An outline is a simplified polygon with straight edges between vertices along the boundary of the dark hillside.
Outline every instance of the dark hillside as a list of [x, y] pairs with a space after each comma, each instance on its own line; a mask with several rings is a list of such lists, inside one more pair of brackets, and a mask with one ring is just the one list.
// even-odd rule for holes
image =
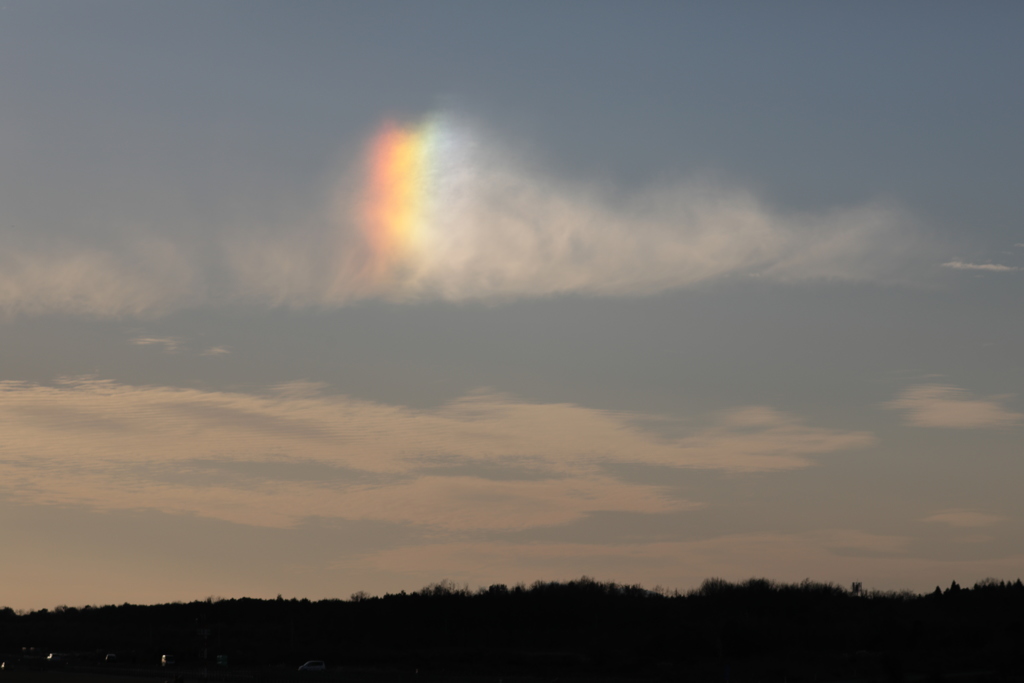
[[[988, 581], [968, 589], [955, 585], [928, 595], [850, 591], [828, 584], [785, 585], [759, 579], [736, 584], [711, 579], [692, 593], [671, 595], [586, 579], [565, 583], [537, 583], [529, 587], [496, 585], [473, 592], [443, 582], [414, 593], [324, 601], [233, 599], [147, 606], [129, 605], [44, 610], [23, 614], [0, 610], [0, 651], [7, 660], [25, 668], [51, 652], [66, 653], [71, 667], [99, 666], [108, 652], [118, 656], [114, 667], [155, 668], [161, 654], [174, 653], [181, 671], [204, 667], [263, 676], [294, 672], [297, 665], [309, 659], [325, 659], [332, 672], [382, 672], [419, 678], [456, 675], [640, 678], [675, 678], [686, 675], [711, 680], [801, 681], [930, 679], [955, 673], [1020, 680], [1024, 669], [1024, 584]], [[230, 666], [216, 668], [217, 655], [226, 656]]]

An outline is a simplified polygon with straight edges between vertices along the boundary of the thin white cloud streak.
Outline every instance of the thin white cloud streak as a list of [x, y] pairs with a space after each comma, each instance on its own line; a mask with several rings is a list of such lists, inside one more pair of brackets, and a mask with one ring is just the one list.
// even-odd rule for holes
[[319, 394], [307, 384], [287, 385], [266, 396], [120, 385], [109, 381], [81, 380], [50, 387], [16, 382], [0, 382], [0, 489], [14, 499], [39, 504], [79, 504], [101, 509], [154, 509], [262, 526], [287, 527], [309, 517], [376, 520], [450, 530], [511, 530], [568, 523], [598, 510], [661, 513], [693, 508], [697, 503], [680, 499], [663, 486], [617, 480], [607, 466], [616, 463], [745, 471], [792, 469], [812, 465], [812, 457], [867, 446], [872, 436], [805, 426], [797, 419], [766, 408], [748, 408], [721, 414], [710, 426], [678, 439], [663, 439], [636, 426], [636, 416], [591, 409], [570, 404], [526, 404], [498, 395], [471, 395], [435, 410], [417, 410]]
[[954, 260], [941, 264], [945, 267], [953, 269], [962, 270], [997, 272], [1010, 272], [1018, 270], [1018, 268], [999, 264], [978, 264], [960, 261], [961, 260]]
[[181, 348], [182, 342], [180, 339], [171, 337], [135, 337], [130, 340], [131, 344], [145, 346], [161, 346], [166, 353], [173, 353], [177, 351]]
[[963, 509], [949, 509], [925, 517], [922, 521], [945, 524], [951, 527], [960, 529], [965, 528], [979, 528], [992, 526], [1006, 519], [1000, 516]]
[[[129, 339], [129, 342], [135, 345], [160, 347], [165, 353], [174, 354], [187, 349], [185, 340], [175, 337], [154, 337], [140, 336]], [[212, 346], [198, 352], [198, 355], [211, 357], [222, 356], [230, 353], [231, 349], [226, 346]]]
[[1011, 411], [1004, 407], [997, 397], [986, 399], [975, 398], [968, 392], [960, 388], [948, 385], [929, 384], [913, 386], [904, 391], [900, 397], [884, 404], [887, 408], [904, 412], [906, 423], [913, 426], [938, 428], [971, 429], [1009, 427], [1021, 424], [1024, 419], [1024, 414]]
[[210, 225], [202, 236], [168, 226], [131, 239], [106, 239], [102, 247], [68, 227], [68, 240], [56, 247], [47, 242], [28, 247], [15, 233], [0, 231], [0, 311], [31, 314], [58, 311], [97, 316], [159, 315], [174, 309], [241, 302], [288, 307], [339, 307], [359, 299], [494, 301], [578, 293], [599, 296], [641, 296], [733, 278], [755, 278], [775, 282], [839, 281], [914, 282], [936, 260], [908, 214], [888, 204], [869, 204], [812, 214], [777, 211], [748, 191], [702, 182], [681, 182], [632, 193], [561, 179], [516, 161], [497, 145], [486, 149], [468, 128], [453, 135], [467, 139], [464, 155], [446, 167], [435, 218], [416, 254], [381, 278], [366, 277], [373, 255], [356, 222], [359, 182], [342, 182], [334, 197], [288, 224], [263, 225], [236, 218], [233, 225]]

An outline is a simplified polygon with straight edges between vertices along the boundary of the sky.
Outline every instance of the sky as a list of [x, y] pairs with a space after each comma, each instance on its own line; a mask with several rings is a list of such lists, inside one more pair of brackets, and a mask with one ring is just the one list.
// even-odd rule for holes
[[883, 590], [914, 590], [1024, 576], [1024, 308], [1024, 84], [1023, 4], [1012, 2], [531, 2], [459, 1], [4, 0], [0, 5], [0, 543], [0, 604], [19, 609], [240, 597], [333, 598], [414, 590], [445, 579], [470, 588], [581, 577], [687, 591], [708, 578], [831, 582]]

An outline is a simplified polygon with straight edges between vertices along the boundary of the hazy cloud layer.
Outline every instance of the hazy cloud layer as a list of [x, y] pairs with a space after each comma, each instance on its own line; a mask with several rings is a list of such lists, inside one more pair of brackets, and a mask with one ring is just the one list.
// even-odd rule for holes
[[870, 434], [809, 427], [796, 418], [760, 406], [725, 412], [683, 438], [663, 439], [636, 426], [637, 416], [590, 409], [572, 404], [527, 404], [493, 393], [468, 396], [435, 410], [417, 410], [319, 394], [308, 384], [287, 385], [265, 395], [119, 385], [110, 381], [76, 380], [52, 387], [16, 382], [0, 382], [0, 488], [16, 499], [34, 503], [83, 504], [101, 509], [151, 509], [204, 516], [255, 525], [286, 527], [308, 517], [378, 520], [453, 530], [510, 530], [567, 523], [594, 511], [671, 512], [695, 506], [655, 483], [624, 482], [609, 474], [609, 463], [631, 463], [740, 471], [789, 469], [811, 465], [811, 457], [870, 444]]
[[11, 229], [0, 228], [0, 310], [28, 313], [59, 311], [100, 316], [155, 315], [179, 308], [244, 301], [260, 305], [338, 307], [358, 299], [378, 297], [396, 300], [500, 300], [578, 292], [603, 296], [634, 296], [693, 286], [726, 278], [755, 278], [779, 282], [819, 280], [903, 282], [917, 278], [924, 263], [934, 262], [929, 245], [914, 232], [912, 219], [898, 208], [883, 204], [867, 204], [811, 214], [777, 210], [746, 190], [701, 182], [670, 183], [635, 192], [558, 178], [480, 141], [483, 136], [450, 123], [451, 149], [439, 167], [431, 218], [415, 248], [381, 274], [358, 220], [362, 171], [356, 159], [331, 199], [280, 225], [250, 220], [241, 213], [229, 224], [210, 224], [200, 233], [169, 225], [137, 232], [118, 224], [103, 236], [65, 225], [64, 239], [32, 242]]
[[910, 387], [898, 398], [885, 404], [890, 409], [904, 411], [906, 423], [914, 426], [965, 429], [1005, 427], [1021, 424], [1024, 414], [1013, 412], [1004, 407], [1000, 397], [981, 399], [973, 397], [969, 392], [953, 386], [930, 384]]

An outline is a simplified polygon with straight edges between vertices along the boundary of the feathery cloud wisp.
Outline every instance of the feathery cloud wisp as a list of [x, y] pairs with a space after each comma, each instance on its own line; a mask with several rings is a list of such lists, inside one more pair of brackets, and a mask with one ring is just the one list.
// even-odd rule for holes
[[967, 429], [1014, 426], [1023, 422], [1024, 414], [1009, 411], [996, 399], [975, 399], [969, 392], [953, 386], [930, 384], [910, 387], [898, 398], [886, 403], [884, 407], [905, 412], [905, 421], [912, 426]]

